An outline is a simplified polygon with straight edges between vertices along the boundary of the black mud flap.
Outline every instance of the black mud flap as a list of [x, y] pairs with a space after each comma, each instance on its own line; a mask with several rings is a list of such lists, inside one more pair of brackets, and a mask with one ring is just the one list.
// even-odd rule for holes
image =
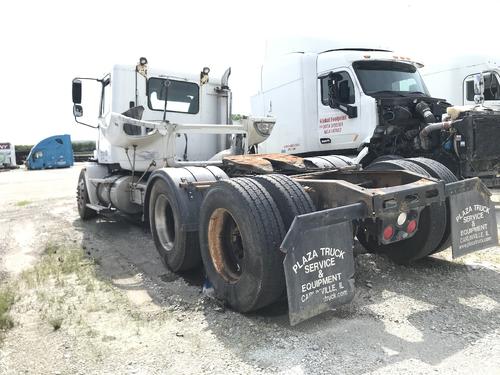
[[286, 280], [290, 324], [293, 325], [339, 306], [350, 302], [354, 296], [354, 269], [352, 220], [366, 216], [366, 207], [362, 202], [343, 207], [325, 210], [298, 216], [294, 220], [281, 246], [282, 251], [287, 253], [283, 264]]
[[491, 193], [477, 177], [445, 185], [446, 187], [446, 193], [449, 197], [450, 201], [450, 206], [452, 242], [452, 254], [453, 258], [459, 257], [472, 252], [496, 246], [498, 246], [498, 237], [495, 207], [490, 198]]

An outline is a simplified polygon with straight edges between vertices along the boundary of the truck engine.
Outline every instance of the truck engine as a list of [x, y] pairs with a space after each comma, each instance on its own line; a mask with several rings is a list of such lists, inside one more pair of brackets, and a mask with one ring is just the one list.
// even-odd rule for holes
[[459, 178], [481, 177], [488, 186], [500, 186], [500, 179], [496, 173], [500, 166], [500, 158], [498, 154], [500, 113], [480, 106], [473, 108], [463, 108], [453, 107], [443, 99], [427, 97], [392, 96], [376, 98], [378, 113], [378, 124], [369, 143], [369, 156], [364, 160], [364, 164], [368, 164], [381, 157], [389, 158], [393, 155], [403, 157], [427, 157], [438, 161], [445, 165]]

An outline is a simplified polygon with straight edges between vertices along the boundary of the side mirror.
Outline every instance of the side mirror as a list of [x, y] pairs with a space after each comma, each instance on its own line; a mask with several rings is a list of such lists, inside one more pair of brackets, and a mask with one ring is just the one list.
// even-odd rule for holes
[[485, 84], [484, 77], [482, 73], [481, 73], [474, 76], [474, 102], [479, 105], [483, 105], [484, 101], [484, 88]]
[[347, 80], [344, 80], [339, 82], [338, 87], [338, 93], [339, 101], [343, 103], [348, 103], [350, 100], [350, 90], [349, 85]]
[[485, 82], [484, 77], [482, 73], [481, 73], [474, 75], [474, 94], [477, 95], [483, 95], [484, 91], [484, 86]]
[[75, 118], [84, 116], [83, 115], [83, 110], [82, 106], [78, 104], [74, 104], [73, 109], [73, 114]]
[[72, 83], [72, 100], [74, 104], [81, 104], [82, 94], [82, 84], [80, 80], [76, 79], [74, 79]]
[[340, 77], [334, 77], [334, 73], [330, 73], [329, 77], [331, 80], [329, 84], [329, 106], [334, 109], [338, 109], [342, 112], [346, 114], [350, 118], [355, 118], [358, 116], [357, 107], [352, 105], [348, 104], [350, 100], [351, 94], [348, 80], [337, 80], [337, 84], [335, 83], [335, 79]]

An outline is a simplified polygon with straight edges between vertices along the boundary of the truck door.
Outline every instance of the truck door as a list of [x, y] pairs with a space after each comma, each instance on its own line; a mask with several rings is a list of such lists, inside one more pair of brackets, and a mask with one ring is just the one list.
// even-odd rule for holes
[[46, 167], [45, 158], [46, 149], [37, 149], [36, 151], [32, 153], [32, 160], [29, 160], [29, 162], [31, 169], [42, 169]]
[[[484, 83], [484, 104], [486, 107], [490, 106], [500, 110], [500, 77], [498, 72], [492, 71], [488, 71], [483, 73]], [[477, 72], [466, 77], [464, 81], [463, 87], [463, 91], [464, 105], [475, 105], [474, 98], [474, 77], [481, 72]]]
[[[359, 104], [360, 100], [360, 93], [352, 78], [352, 74], [345, 68], [329, 71], [319, 75], [318, 80], [318, 135], [317, 146], [318, 150], [340, 150], [353, 149], [358, 147], [360, 140], [360, 128], [361, 124], [360, 115], [361, 113]], [[332, 94], [336, 96], [337, 104], [340, 103], [339, 108], [332, 108], [330, 99]], [[346, 113], [346, 108], [352, 108], [351, 114]]]

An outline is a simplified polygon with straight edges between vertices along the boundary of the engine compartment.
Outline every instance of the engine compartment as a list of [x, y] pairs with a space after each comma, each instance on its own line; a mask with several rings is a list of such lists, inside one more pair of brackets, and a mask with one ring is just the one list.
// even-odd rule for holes
[[446, 111], [452, 105], [442, 99], [423, 96], [392, 96], [376, 98], [378, 113], [378, 124], [370, 141], [368, 157], [361, 162], [364, 166], [383, 156], [394, 155], [402, 157], [427, 157], [438, 161], [445, 165], [457, 176], [461, 178], [476, 177], [488, 177], [493, 183], [486, 183], [490, 186], [497, 185], [500, 181], [498, 175], [500, 168], [500, 112], [482, 107], [471, 108], [460, 113], [458, 117], [452, 120]]
[[[385, 97], [383, 98], [377, 98], [377, 105], [379, 122], [370, 141], [370, 151], [376, 157], [387, 155], [398, 155], [406, 157], [422, 156], [422, 152], [429, 151], [424, 149], [422, 146], [419, 135], [422, 129], [429, 124], [440, 122], [443, 115], [446, 114], [446, 109], [452, 105], [441, 99], [426, 97]], [[430, 149], [435, 150], [440, 147], [442, 141], [446, 141], [448, 134], [437, 134], [434, 131], [430, 136]]]

